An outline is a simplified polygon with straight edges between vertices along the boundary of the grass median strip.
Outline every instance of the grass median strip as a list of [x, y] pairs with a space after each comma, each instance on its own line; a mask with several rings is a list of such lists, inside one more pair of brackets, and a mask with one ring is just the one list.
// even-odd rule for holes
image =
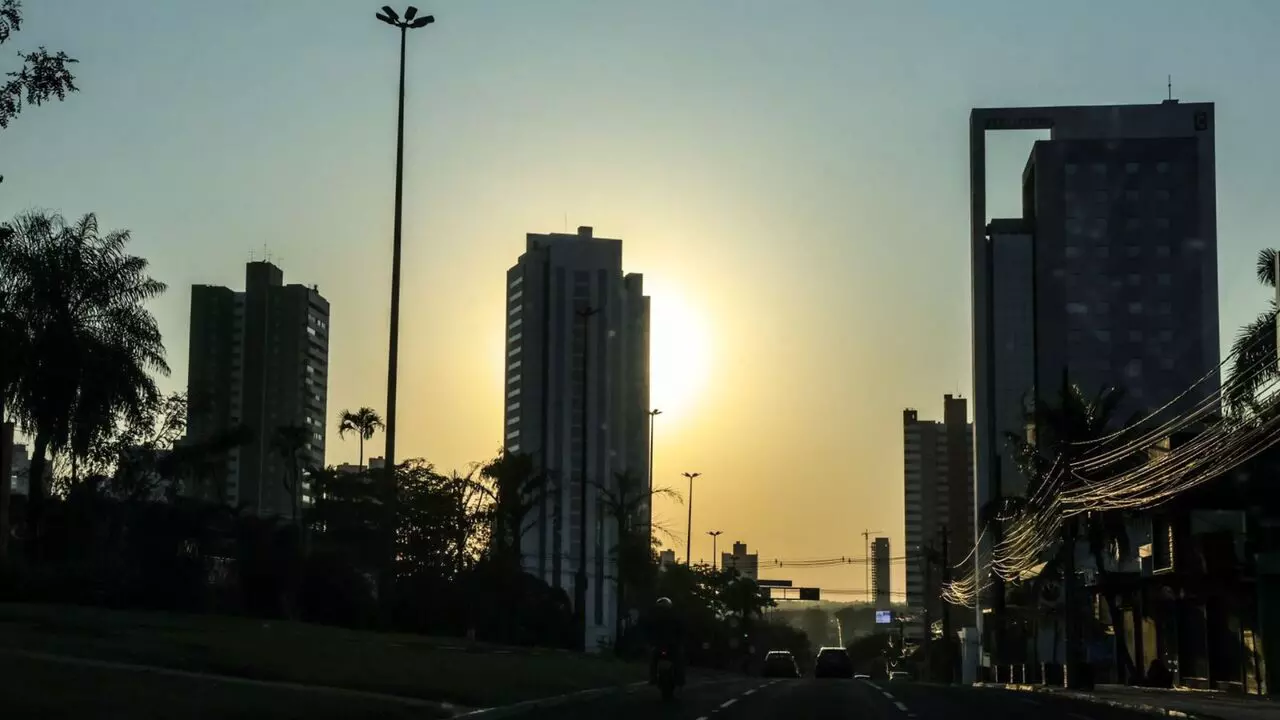
[[137, 664], [263, 680], [319, 685], [446, 702], [472, 707], [488, 707], [593, 688], [625, 685], [645, 678], [645, 667], [604, 657], [556, 651], [478, 645], [470, 648], [457, 639], [358, 631], [298, 623], [234, 617], [117, 611], [86, 607], [0, 604], [0, 648]]

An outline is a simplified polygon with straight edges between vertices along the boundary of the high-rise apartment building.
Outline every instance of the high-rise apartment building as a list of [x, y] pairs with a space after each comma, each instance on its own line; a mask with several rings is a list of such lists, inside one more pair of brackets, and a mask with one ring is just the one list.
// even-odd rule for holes
[[[957, 564], [967, 555], [973, 524], [973, 426], [967, 421], [967, 404], [964, 398], [944, 395], [943, 421], [920, 420], [916, 409], [906, 409], [903, 413], [904, 451], [904, 497], [907, 568], [907, 605], [917, 611], [928, 609], [933, 619], [938, 619], [946, 608], [940, 598], [940, 567], [928, 565], [927, 550], [940, 552], [944, 533], [948, 540], [949, 564]], [[962, 608], [950, 608], [953, 619], [960, 619], [966, 615]]]
[[743, 577], [753, 580], [759, 580], [759, 560], [758, 553], [749, 553], [747, 544], [742, 542], [733, 542], [732, 551], [721, 553], [720, 564], [721, 569], [735, 572]]
[[[239, 292], [221, 286], [193, 285], [192, 290], [188, 384], [188, 442], [206, 441], [243, 426], [249, 441], [218, 458], [184, 493], [247, 508], [260, 516], [293, 516], [293, 498], [284, 481], [289, 467], [274, 441], [280, 428], [303, 427], [306, 441], [299, 454], [303, 468], [323, 467], [326, 432], [329, 304], [314, 286], [284, 285], [282, 271], [271, 263], [258, 261], [247, 264], [245, 291]], [[304, 476], [301, 505], [310, 501]]]
[[877, 537], [871, 543], [871, 587], [874, 606], [877, 610], [887, 610], [891, 608], [892, 599], [891, 572], [890, 539], [886, 537]]
[[[1214, 397], [1219, 385], [1214, 124], [1214, 105], [1173, 101], [1147, 105], [974, 109], [971, 114], [971, 208], [977, 508], [1003, 497], [1022, 495], [1028, 490], [1008, 450], [1008, 432], [1025, 436], [1027, 411], [1038, 402], [1056, 403], [1064, 378], [1092, 395], [1109, 386], [1125, 390], [1126, 398], [1116, 417], [1125, 418], [1167, 405], [1175, 413]], [[1048, 129], [1050, 138], [1034, 143], [1022, 177], [1022, 218], [989, 219], [986, 206], [985, 136], [988, 131]], [[978, 576], [987, 578], [986, 551], [976, 553]]]
[[[504, 444], [507, 451], [527, 453], [550, 479], [550, 489], [532, 513], [532, 526], [521, 541], [524, 567], [576, 600], [575, 575], [585, 558], [588, 579], [585, 595], [588, 649], [614, 634], [614, 573], [617, 530], [602, 507], [601, 485], [616, 496], [618, 473], [627, 473], [636, 480], [637, 493], [646, 486], [648, 476], [649, 342], [649, 298], [644, 295], [642, 275], [622, 273], [622, 240], [595, 237], [591, 227], [580, 227], [577, 234], [527, 234], [525, 251], [507, 274]], [[647, 527], [650, 513], [646, 507], [637, 522]], [[585, 522], [586, 548], [580, 544]]]

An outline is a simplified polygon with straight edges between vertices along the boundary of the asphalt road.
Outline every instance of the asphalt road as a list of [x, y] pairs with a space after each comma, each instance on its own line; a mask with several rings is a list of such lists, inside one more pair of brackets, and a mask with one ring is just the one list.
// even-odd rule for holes
[[859, 680], [783, 680], [742, 679], [700, 684], [685, 688], [672, 703], [663, 703], [654, 687], [634, 687], [545, 707], [529, 708], [500, 716], [532, 720], [746, 720], [1028, 720], [1150, 720], [1152, 715], [1066, 698], [997, 689], [937, 686], [910, 682], [871, 682]]

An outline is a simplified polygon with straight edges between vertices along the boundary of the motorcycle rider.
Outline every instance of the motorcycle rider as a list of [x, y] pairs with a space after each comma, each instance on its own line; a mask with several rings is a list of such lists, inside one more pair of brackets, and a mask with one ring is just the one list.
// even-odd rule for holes
[[650, 683], [656, 683], [658, 662], [661, 651], [665, 649], [674, 666], [676, 685], [684, 685], [683, 623], [674, 608], [671, 598], [661, 597], [655, 603], [653, 610], [645, 619], [645, 633], [652, 650], [650, 669]]

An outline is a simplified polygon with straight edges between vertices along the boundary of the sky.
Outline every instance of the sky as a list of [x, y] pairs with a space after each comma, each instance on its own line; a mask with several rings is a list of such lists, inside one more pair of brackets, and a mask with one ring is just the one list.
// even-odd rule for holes
[[[861, 566], [799, 572], [769, 566], [771, 558], [861, 557], [863, 529], [883, 532], [902, 555], [902, 408], [939, 419], [943, 393], [971, 394], [967, 123], [971, 107], [1159, 102], [1170, 74], [1179, 99], [1216, 102], [1221, 342], [1264, 307], [1268, 294], [1253, 280], [1253, 258], [1280, 226], [1280, 147], [1274, 138], [1280, 4], [1272, 1], [1096, 0], [720, 1], [452, 0], [420, 5], [437, 23], [409, 36], [398, 455], [459, 469], [495, 454], [501, 442], [505, 271], [522, 252], [525, 234], [592, 225], [599, 236], [623, 238], [626, 271], [644, 273], [652, 299], [653, 405], [657, 408], [655, 482], [687, 491], [681, 472], [701, 472], [694, 496], [694, 559], [710, 557], [712, 528], [762, 554], [764, 575], [838, 590], [865, 588]], [[60, 48], [75, 58], [79, 92], [62, 103], [28, 110], [0, 135], [0, 218], [38, 207], [73, 216], [95, 211], [104, 227], [132, 230], [132, 248], [171, 289], [152, 306], [166, 340], [172, 373], [161, 388], [185, 388], [190, 287], [195, 282], [243, 287], [244, 262], [268, 251], [290, 281], [317, 285], [332, 304], [328, 462], [355, 461], [356, 443], [337, 440], [338, 410], [385, 403], [398, 38], [374, 17], [378, 2], [304, 0], [28, 0], [26, 26], [0, 52], [0, 72], [17, 67], [11, 49]], [[989, 143], [993, 215], [1016, 212], [1017, 182], [1031, 140], [1000, 135]], [[682, 554], [686, 507], [667, 503], [657, 508]]]

